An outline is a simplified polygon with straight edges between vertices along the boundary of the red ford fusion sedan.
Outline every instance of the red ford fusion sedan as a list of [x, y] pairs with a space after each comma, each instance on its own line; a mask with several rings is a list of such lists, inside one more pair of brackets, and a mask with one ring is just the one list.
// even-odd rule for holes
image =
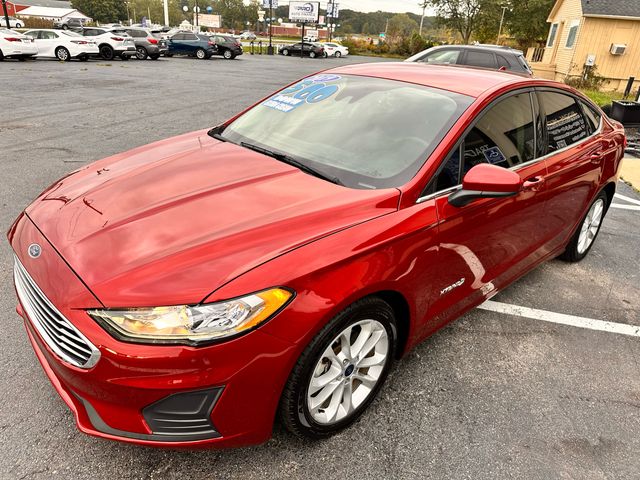
[[178, 447], [233, 447], [263, 442], [269, 438], [276, 418], [297, 435], [318, 438], [340, 431], [359, 417], [378, 393], [394, 361], [436, 330], [490, 297], [547, 259], [581, 260], [591, 248], [613, 196], [625, 142], [623, 129], [580, 93], [564, 85], [500, 72], [445, 66], [387, 63], [339, 67], [294, 83], [219, 126], [151, 144], [89, 164], [51, 185], [19, 216], [7, 235], [15, 253], [15, 286], [28, 337], [51, 382], [74, 413], [79, 429], [92, 435], [144, 445]]

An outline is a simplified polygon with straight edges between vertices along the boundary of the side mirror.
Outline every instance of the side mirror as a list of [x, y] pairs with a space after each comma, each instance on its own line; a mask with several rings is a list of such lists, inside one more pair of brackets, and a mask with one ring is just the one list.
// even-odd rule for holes
[[448, 198], [448, 202], [455, 207], [462, 207], [477, 199], [484, 198], [494, 198], [514, 196], [521, 190], [522, 184], [522, 180], [518, 174], [510, 170], [494, 165], [486, 163], [482, 163], [472, 167], [463, 179], [462, 189], [451, 194]]

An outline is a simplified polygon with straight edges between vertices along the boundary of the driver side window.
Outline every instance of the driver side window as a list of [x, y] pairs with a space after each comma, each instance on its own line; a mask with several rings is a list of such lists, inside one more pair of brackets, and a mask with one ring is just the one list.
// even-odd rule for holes
[[441, 166], [426, 192], [428, 195], [460, 185], [465, 174], [474, 166], [481, 163], [489, 163], [506, 168], [510, 168], [517, 165], [534, 159], [536, 143], [534, 134], [533, 113], [530, 94], [528, 92], [512, 95], [498, 102], [482, 113], [479, 119]]

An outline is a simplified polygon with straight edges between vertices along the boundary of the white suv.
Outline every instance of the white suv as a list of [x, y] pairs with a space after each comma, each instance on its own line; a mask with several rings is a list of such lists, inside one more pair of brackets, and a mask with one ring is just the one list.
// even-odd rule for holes
[[82, 29], [82, 35], [86, 37], [90, 37], [98, 46], [100, 56], [106, 60], [111, 60], [117, 56], [123, 60], [127, 60], [136, 54], [136, 49], [134, 39], [127, 34], [120, 32], [114, 32], [110, 29], [97, 27], [87, 27]]

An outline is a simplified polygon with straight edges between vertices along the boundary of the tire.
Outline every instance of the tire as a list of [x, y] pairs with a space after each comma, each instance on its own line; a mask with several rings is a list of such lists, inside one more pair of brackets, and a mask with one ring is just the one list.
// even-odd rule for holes
[[0, 61], [3, 61], [4, 59], [4, 55], [2, 51], [0, 49]]
[[207, 58], [207, 54], [205, 50], [201, 48], [198, 48], [195, 53], [196, 58], [202, 60]]
[[[373, 400], [384, 382], [392, 364], [395, 352], [396, 326], [393, 310], [387, 303], [376, 297], [368, 297], [353, 304], [333, 318], [314, 338], [301, 355], [290, 375], [281, 398], [279, 413], [283, 425], [296, 436], [317, 439], [327, 437], [338, 432], [355, 422]], [[376, 335], [378, 339], [361, 358], [362, 351]], [[349, 338], [349, 354], [344, 351], [341, 341]], [[360, 352], [354, 356], [352, 348], [360, 344]], [[325, 377], [324, 386], [318, 386], [318, 379]]]
[[148, 57], [152, 60], [158, 60], [160, 56], [160, 54], [153, 54], [155, 55], [151, 55]]
[[340, 58], [342, 55], [340, 51], [336, 51], [334, 55], [336, 58]]
[[15, 27], [13, 28], [22, 28], [23, 26], [23, 24], [22, 24], [18, 22], [17, 22]]
[[235, 55], [228, 49], [223, 52], [223, 58], [229, 60], [231, 60], [235, 58]]
[[63, 23], [62, 28], [63, 30], [67, 30], [69, 29], [68, 25], [64, 24]]
[[104, 60], [113, 60], [114, 56], [114, 52], [113, 48], [109, 45], [101, 45], [99, 48], [99, 52], [101, 56]]
[[310, 58], [316, 58], [317, 54], [315, 52], [311, 51], [309, 54]]
[[289, 51], [288, 49], [284, 49], [282, 52], [282, 55], [285, 56], [289, 56]]
[[141, 46], [136, 48], [136, 58], [140, 60], [144, 60], [149, 56], [147, 50], [143, 47]]
[[601, 191], [591, 204], [588, 211], [581, 221], [580, 225], [569, 242], [565, 250], [559, 257], [563, 260], [570, 262], [577, 262], [583, 259], [590, 251], [600, 230], [609, 202], [606, 192]]
[[66, 62], [70, 60], [71, 59], [69, 51], [64, 47], [60, 47], [56, 48], [55, 53], [57, 59], [62, 62]]

